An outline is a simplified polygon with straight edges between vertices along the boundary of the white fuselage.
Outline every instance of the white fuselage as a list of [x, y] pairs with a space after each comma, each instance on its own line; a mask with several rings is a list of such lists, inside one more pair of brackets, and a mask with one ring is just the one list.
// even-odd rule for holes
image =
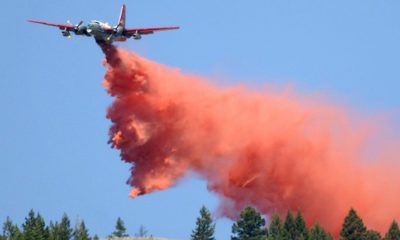
[[101, 40], [109, 42], [112, 41], [123, 41], [127, 39], [124, 36], [120, 35], [116, 32], [110, 32], [109, 29], [114, 29], [110, 24], [102, 22], [95, 20], [93, 20], [87, 24], [87, 27], [86, 32], [91, 35], [95, 37], [96, 40]]

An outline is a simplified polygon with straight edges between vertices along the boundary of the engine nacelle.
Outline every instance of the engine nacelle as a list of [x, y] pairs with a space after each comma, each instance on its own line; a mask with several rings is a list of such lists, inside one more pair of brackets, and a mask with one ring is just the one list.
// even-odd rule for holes
[[77, 26], [75, 30], [76, 34], [81, 35], [86, 34], [86, 35], [88, 34], [87, 29], [87, 27], [82, 25], [78, 26]]
[[132, 36], [135, 40], [139, 40], [143, 37], [138, 33], [137, 32], [133, 34]]
[[66, 31], [62, 31], [62, 35], [65, 37], [70, 37], [71, 36], [70, 32], [65, 30]]
[[114, 32], [116, 36], [122, 36], [123, 35], [124, 27], [122, 26], [118, 26], [114, 28]]

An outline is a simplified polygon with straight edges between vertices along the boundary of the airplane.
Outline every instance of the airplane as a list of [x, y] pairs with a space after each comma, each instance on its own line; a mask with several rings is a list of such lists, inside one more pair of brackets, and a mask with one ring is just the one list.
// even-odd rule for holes
[[111, 43], [114, 41], [125, 41], [131, 37], [136, 40], [140, 40], [142, 36], [148, 34], [152, 34], [157, 31], [180, 29], [176, 26], [168, 27], [138, 28], [125, 28], [126, 5], [122, 5], [119, 18], [117, 25], [113, 27], [106, 23], [95, 20], [93, 20], [86, 25], [84, 25], [82, 20], [78, 24], [74, 25], [67, 21], [67, 24], [60, 24], [42, 21], [34, 20], [28, 20], [29, 22], [47, 25], [57, 27], [62, 31], [62, 35], [65, 37], [71, 38], [71, 31], [76, 35], [81, 35], [90, 37], [93, 36], [97, 43]]

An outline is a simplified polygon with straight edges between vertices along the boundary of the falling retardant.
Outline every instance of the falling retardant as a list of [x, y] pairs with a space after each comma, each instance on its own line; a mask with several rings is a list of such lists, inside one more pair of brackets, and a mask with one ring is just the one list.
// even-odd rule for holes
[[133, 187], [129, 195], [133, 197], [172, 187], [189, 172], [194, 172], [207, 181], [208, 189], [220, 197], [219, 215], [235, 219], [244, 207], [252, 205], [268, 216], [275, 212], [283, 217], [288, 209], [300, 209], [309, 225], [318, 222], [337, 236], [347, 211], [353, 206], [368, 226], [384, 233], [393, 219], [400, 220], [400, 176], [398, 142], [389, 147], [383, 143], [385, 139], [374, 139], [379, 121], [365, 121], [351, 113], [343, 107], [328, 102], [317, 96], [302, 96], [291, 91], [279, 91], [266, 87], [262, 90], [254, 90], [244, 87], [218, 87], [205, 78], [183, 73], [179, 70], [143, 58], [131, 52], [103, 44], [102, 48], [106, 56], [105, 65], [107, 70], [105, 75], [104, 84], [109, 94], [114, 97], [106, 116], [113, 122], [110, 131], [110, 144], [120, 151], [121, 158], [132, 166], [128, 183]]

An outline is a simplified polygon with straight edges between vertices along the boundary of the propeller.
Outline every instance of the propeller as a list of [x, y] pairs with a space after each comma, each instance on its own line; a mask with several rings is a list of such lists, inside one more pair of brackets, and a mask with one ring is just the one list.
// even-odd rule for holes
[[74, 26], [74, 31], [77, 32], [81, 32], [81, 31], [86, 29], [83, 27], [81, 27], [84, 22], [82, 20], [77, 24], [76, 25], [71, 23], [68, 19], [67, 23], [73, 26]]
[[82, 19], [78, 24], [77, 27], [80, 27], [83, 23]]

